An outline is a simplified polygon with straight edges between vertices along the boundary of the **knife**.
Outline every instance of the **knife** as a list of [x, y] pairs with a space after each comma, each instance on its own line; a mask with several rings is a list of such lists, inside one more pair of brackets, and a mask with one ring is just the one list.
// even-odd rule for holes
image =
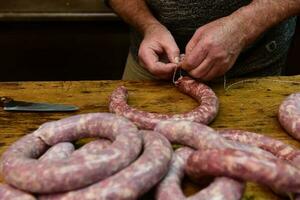
[[0, 107], [3, 107], [5, 111], [11, 111], [30, 112], [68, 112], [77, 111], [79, 108], [75, 106], [71, 105], [58, 104], [44, 103], [40, 103], [21, 101], [16, 101], [13, 99], [9, 97], [3, 96], [5, 97], [0, 97]]

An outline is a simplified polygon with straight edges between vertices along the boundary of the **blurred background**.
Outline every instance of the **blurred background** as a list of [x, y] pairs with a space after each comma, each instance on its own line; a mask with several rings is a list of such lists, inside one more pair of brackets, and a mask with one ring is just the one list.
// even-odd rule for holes
[[[129, 27], [123, 22], [105, 5], [103, 0], [62, 0], [58, 1], [48, 0], [12, 0], [1, 2], [0, 13], [0, 64], [1, 68], [0, 81], [38, 81], [61, 80], [113, 80], [120, 79], [122, 74], [128, 52], [129, 44]], [[296, 58], [300, 51], [300, 26], [298, 21], [298, 26], [289, 55], [286, 75], [300, 74], [300, 60]]]

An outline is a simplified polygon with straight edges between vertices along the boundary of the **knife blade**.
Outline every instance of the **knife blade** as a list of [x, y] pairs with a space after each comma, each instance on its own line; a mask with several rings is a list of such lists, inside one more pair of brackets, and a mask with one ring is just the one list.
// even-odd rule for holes
[[71, 112], [79, 110], [79, 108], [75, 106], [71, 105], [59, 104], [45, 103], [31, 102], [21, 101], [17, 101], [9, 97], [1, 97], [0, 100], [0, 106], [6, 111], [11, 111], [30, 112]]

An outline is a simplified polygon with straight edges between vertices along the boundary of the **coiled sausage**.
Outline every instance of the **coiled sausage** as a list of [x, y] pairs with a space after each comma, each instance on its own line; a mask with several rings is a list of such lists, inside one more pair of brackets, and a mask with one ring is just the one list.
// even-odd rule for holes
[[[109, 176], [130, 164], [139, 155], [142, 145], [142, 137], [134, 124], [124, 118], [107, 113], [92, 113], [90, 114], [78, 115], [57, 121], [44, 124], [35, 132], [24, 137], [15, 143], [2, 155], [1, 162], [1, 172], [6, 182], [20, 189], [35, 193], [47, 193], [67, 191], [80, 188], [103, 179]], [[101, 152], [101, 157], [93, 154], [81, 156], [71, 156], [69, 159], [56, 161], [39, 161], [35, 159], [44, 153], [49, 146], [61, 142], [67, 142], [85, 137], [104, 137], [114, 141], [112, 145]]]
[[110, 177], [104, 180], [81, 189], [61, 194], [47, 195], [40, 196], [38, 200], [75, 200], [79, 199], [108, 200], [112, 199], [115, 200], [134, 200], [152, 188], [155, 184], [159, 182], [168, 171], [172, 154], [172, 148], [167, 139], [158, 133], [151, 131], [141, 131], [144, 138], [144, 151], [140, 157], [133, 163], [125, 169]]
[[206, 124], [209, 124], [216, 116], [218, 112], [219, 104], [218, 98], [214, 92], [209, 87], [202, 83], [198, 82], [194, 80], [189, 77], [182, 77], [177, 80], [175, 84], [178, 89], [182, 92], [189, 95], [199, 102], [200, 106], [187, 113], [171, 115], [166, 114], [152, 113], [141, 111], [137, 109], [130, 107], [127, 103], [128, 93], [126, 88], [122, 86], [118, 88], [111, 94], [109, 107], [110, 111], [127, 118], [134, 122], [139, 128], [144, 129], [148, 129], [152, 130], [159, 121], [164, 120], [170, 119], [175, 120], [188, 120]]

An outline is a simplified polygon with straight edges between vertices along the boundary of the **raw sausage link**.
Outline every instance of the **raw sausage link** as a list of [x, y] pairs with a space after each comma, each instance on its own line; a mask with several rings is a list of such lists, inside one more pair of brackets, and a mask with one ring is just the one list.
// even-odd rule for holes
[[182, 200], [186, 198], [183, 193], [180, 186], [181, 186], [181, 181], [184, 176], [184, 167], [186, 163], [188, 156], [194, 151], [186, 146], [175, 151], [173, 155], [170, 168], [167, 175], [165, 177], [159, 184], [157, 187], [156, 192], [156, 200]]
[[187, 160], [193, 151], [191, 148], [184, 147], [175, 151], [173, 155], [171, 168], [166, 176], [163, 180], [157, 187], [156, 194], [156, 200], [185, 200], [183, 199], [191, 200], [228, 200], [241, 199], [244, 189], [244, 184], [235, 180], [223, 177], [217, 178], [206, 188], [202, 190], [194, 195], [187, 198], [183, 193], [181, 189], [181, 181], [184, 176], [184, 169]]
[[144, 138], [144, 152], [135, 162], [123, 170], [112, 176], [104, 180], [82, 189], [61, 194], [53, 195], [46, 195], [40, 196], [39, 200], [75, 200], [80, 199], [107, 200], [111, 199], [116, 200], [132, 200], [137, 198], [149, 190], [167, 173], [172, 155], [172, 149], [170, 144], [166, 138], [159, 134], [151, 131], [142, 131]]
[[152, 130], [159, 121], [164, 120], [170, 119], [177, 120], [188, 120], [206, 124], [209, 124], [216, 116], [218, 112], [219, 104], [218, 98], [212, 90], [207, 86], [192, 79], [188, 77], [182, 77], [177, 80], [176, 85], [179, 90], [184, 93], [189, 95], [199, 102], [200, 106], [187, 113], [171, 115], [166, 114], [152, 113], [141, 111], [137, 109], [131, 107], [127, 104], [128, 94], [127, 89], [123, 86], [116, 89], [112, 94], [110, 98], [110, 102], [109, 107], [110, 111], [120, 115], [124, 116], [134, 122], [139, 128], [144, 129], [148, 129]]
[[36, 198], [35, 197], [20, 190], [14, 188], [8, 185], [0, 183], [0, 199], [3, 200], [36, 200]]
[[[46, 151], [38, 160], [47, 161], [63, 160], [68, 158], [72, 155], [73, 156], [84, 154], [88, 155], [88, 154], [92, 153], [93, 154], [101, 153], [101, 149], [102, 150], [108, 147], [111, 143], [109, 140], [101, 139], [97, 139], [86, 144], [79, 149], [74, 152], [74, 146], [72, 143], [66, 142], [59, 143], [53, 146]], [[0, 199], [7, 200], [34, 200], [36, 199], [32, 195], [12, 187], [12, 186], [0, 183]]]
[[[213, 148], [224, 149], [228, 148], [239, 149], [251, 152], [255, 152], [260, 155], [267, 157], [273, 158], [274, 156], [270, 153], [256, 147], [251, 146], [233, 141], [227, 140], [221, 136], [215, 131], [211, 128], [205, 125], [189, 121], [173, 121], [160, 121], [156, 126], [154, 130], [164, 135], [169, 141], [191, 147], [195, 149], [202, 149]], [[236, 180], [232, 180], [225, 183], [220, 182], [229, 190], [237, 193], [231, 194], [237, 198], [243, 195], [243, 183], [238, 184]], [[217, 190], [221, 183], [217, 182], [214, 182], [218, 180], [218, 179], [211, 183], [210, 187], [203, 191], [203, 194], [210, 193], [209, 191]]]
[[220, 148], [218, 149], [230, 148], [237, 149], [249, 152], [254, 152], [264, 156], [273, 158], [274, 156], [270, 153], [257, 147], [245, 144], [235, 141], [228, 140], [222, 137], [218, 132], [211, 128], [203, 124], [187, 121], [173, 121], [165, 121], [159, 122], [155, 128], [155, 132], [156, 131], [162, 134], [171, 142], [180, 144], [191, 147], [195, 149]]
[[[245, 144], [235, 141], [228, 140], [224, 138], [213, 129], [205, 125], [193, 122], [187, 121], [163, 121], [159, 122], [155, 128], [155, 131], [159, 132], [168, 138], [170, 142], [182, 144], [191, 147], [195, 149], [208, 149], [212, 148], [223, 149], [228, 149], [226, 148], [241, 150], [259, 155], [263, 158], [274, 158], [275, 156], [268, 152], [264, 150], [257, 147]], [[231, 190], [236, 191], [241, 191], [241, 186], [237, 185], [235, 180], [232, 180]], [[211, 188], [207, 191], [214, 190], [213, 185], [220, 185], [213, 182]], [[195, 176], [192, 178], [200, 178]]]
[[[300, 151], [297, 149], [291, 146], [273, 138], [263, 135], [251, 132], [239, 130], [233, 130], [227, 129], [225, 130], [220, 130], [218, 131], [221, 135], [227, 139], [228, 139], [256, 146], [261, 148], [272, 153], [274, 155], [279, 158], [287, 161], [297, 168], [299, 168], [300, 164]], [[287, 195], [280, 192], [275, 189], [273, 189], [274, 192], [281, 195]]]
[[285, 143], [270, 137], [263, 135], [251, 132], [239, 130], [232, 130], [228, 129], [226, 130], [220, 130], [218, 131], [224, 138], [256, 146], [270, 152], [277, 157], [285, 160], [289, 161], [294, 164], [295, 168], [300, 166], [300, 151], [297, 149]]
[[[55, 160], [62, 160], [67, 158], [71, 155], [74, 150], [74, 147], [72, 143], [69, 143], [65, 142], [63, 143], [59, 143], [53, 146], [44, 154], [38, 159], [41, 160], [46, 161], [46, 160], [50, 161]], [[27, 193], [17, 189], [9, 185], [0, 183], [0, 199], [7, 200], [35, 200], [36, 198], [30, 194]]]
[[92, 141], [85, 144], [82, 147], [75, 151], [74, 145], [72, 143], [66, 142], [59, 143], [53, 146], [47, 150], [47, 152], [42, 155], [39, 159], [40, 160], [49, 160], [53, 161], [58, 160], [63, 160], [68, 158], [71, 156], [82, 156], [92, 154], [97, 154], [99, 155], [103, 149], [108, 148], [111, 144], [110, 140], [104, 139], [99, 139]]
[[300, 93], [294, 93], [287, 97], [282, 103], [279, 108], [278, 117], [280, 123], [285, 130], [292, 136], [298, 140], [300, 140]]
[[48, 149], [39, 159], [41, 161], [47, 161], [63, 160], [69, 158], [71, 154], [72, 154], [75, 149], [74, 145], [71, 143], [67, 142], [63, 142], [55, 145]]
[[287, 162], [277, 158], [272, 158], [262, 157], [256, 154], [232, 149], [207, 149], [205, 150], [199, 150], [193, 153], [188, 159], [186, 167], [186, 173], [194, 177], [201, 177], [202, 175], [225, 176], [236, 178], [246, 181], [251, 181], [263, 184], [282, 192], [291, 192], [300, 193], [300, 171], [296, 168]]
[[233, 179], [225, 177], [217, 177], [208, 187], [202, 190], [198, 193], [188, 198], [188, 200], [240, 200], [242, 197], [244, 192], [245, 186], [243, 183]]
[[101, 155], [103, 149], [104, 149], [108, 148], [111, 144], [111, 142], [109, 140], [105, 139], [99, 139], [92, 141], [84, 145], [73, 153], [72, 156], [77, 156], [82, 155], [82, 156], [91, 154], [100, 155]]
[[[35, 193], [47, 193], [67, 191], [83, 187], [90, 184], [94, 183], [107, 177], [127, 166], [139, 155], [142, 145], [142, 138], [134, 124], [122, 117], [118, 117], [112, 114], [106, 113], [92, 113], [71, 117], [57, 121], [44, 124], [36, 131], [32, 134], [26, 136], [15, 143], [3, 154], [1, 162], [1, 171], [6, 182], [20, 189]], [[81, 156], [71, 156], [69, 159], [57, 161], [38, 161], [33, 158], [37, 158], [45, 152], [49, 145], [53, 145], [59, 142], [67, 142], [85, 137], [104, 137], [114, 141], [112, 145], [101, 152], [101, 157], [93, 154]]]

